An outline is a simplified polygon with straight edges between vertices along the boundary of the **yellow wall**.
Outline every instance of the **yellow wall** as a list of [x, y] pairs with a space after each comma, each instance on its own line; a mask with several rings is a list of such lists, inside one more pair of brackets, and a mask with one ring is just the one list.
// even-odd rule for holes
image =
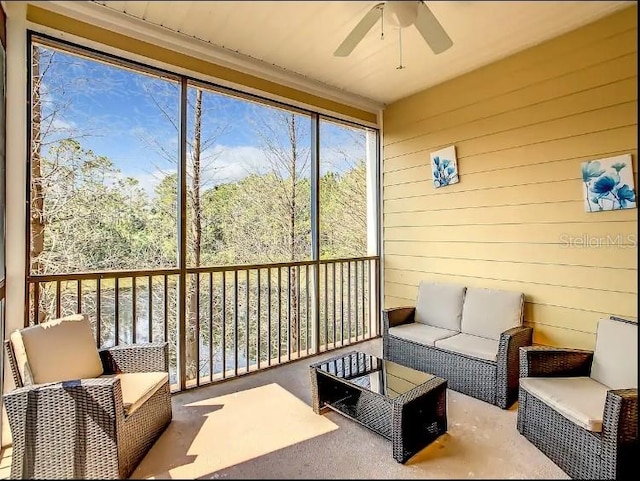
[[[637, 5], [613, 15], [390, 105], [384, 112], [384, 267], [385, 307], [414, 304], [420, 279], [460, 283], [470, 286], [519, 290], [526, 294], [525, 320], [534, 327], [534, 343], [585, 348], [593, 348], [597, 319], [613, 314], [630, 318], [637, 318], [637, 208], [612, 212], [585, 213], [583, 205], [581, 162], [627, 153], [632, 154], [636, 191], [638, 187], [637, 169]], [[456, 146], [460, 183], [435, 190], [430, 180], [429, 153], [449, 145]], [[599, 247], [566, 247], [570, 235], [589, 243], [608, 236], [625, 244]]]

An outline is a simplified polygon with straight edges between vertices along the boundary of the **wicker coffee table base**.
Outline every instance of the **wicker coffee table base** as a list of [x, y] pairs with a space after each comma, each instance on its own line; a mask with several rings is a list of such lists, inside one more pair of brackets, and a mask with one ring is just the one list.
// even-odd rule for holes
[[315, 414], [322, 414], [331, 409], [357, 422], [380, 435], [392, 441], [393, 458], [402, 464], [447, 431], [446, 402], [446, 393], [447, 381], [441, 378], [435, 377], [410, 391], [395, 398], [391, 398], [375, 393], [348, 381], [329, 374], [316, 368], [321, 364], [344, 356], [339, 356], [310, 366], [310, 378], [312, 390], [312, 406]]

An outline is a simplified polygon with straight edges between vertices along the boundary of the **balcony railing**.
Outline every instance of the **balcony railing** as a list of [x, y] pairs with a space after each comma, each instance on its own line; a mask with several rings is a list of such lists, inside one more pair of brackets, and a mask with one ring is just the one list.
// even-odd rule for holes
[[[101, 347], [140, 342], [169, 341], [170, 376], [174, 391], [210, 383], [373, 338], [379, 335], [379, 257], [372, 256], [355, 258], [241, 266], [225, 266], [171, 269], [119, 271], [30, 276], [29, 281], [29, 306], [26, 323], [32, 324], [78, 312], [86, 313], [91, 320], [97, 345]], [[185, 287], [182, 299], [179, 284], [184, 277]]]

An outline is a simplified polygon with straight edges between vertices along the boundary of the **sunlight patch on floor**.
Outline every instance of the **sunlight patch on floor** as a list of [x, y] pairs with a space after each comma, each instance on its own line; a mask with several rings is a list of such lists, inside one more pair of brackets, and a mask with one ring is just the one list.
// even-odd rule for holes
[[[174, 414], [174, 420], [168, 429], [173, 430], [180, 438], [178, 447], [174, 436], [163, 435], [140, 465], [133, 477], [152, 478], [194, 478], [214, 473], [218, 471], [335, 430], [339, 427], [325, 417], [314, 414], [310, 406], [277, 384], [273, 383], [267, 385], [222, 396], [191, 403], [179, 408], [180, 412]], [[165, 442], [169, 438], [173, 438], [172, 446]]]

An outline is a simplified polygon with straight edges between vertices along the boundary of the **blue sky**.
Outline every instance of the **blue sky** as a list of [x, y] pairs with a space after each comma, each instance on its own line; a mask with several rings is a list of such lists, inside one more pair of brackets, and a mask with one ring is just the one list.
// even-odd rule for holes
[[[179, 87], [177, 83], [80, 57], [46, 47], [41, 56], [41, 67], [45, 80], [41, 88], [44, 116], [57, 112], [52, 125], [56, 131], [49, 138], [66, 137], [71, 132], [78, 136], [82, 146], [110, 159], [123, 175], [135, 177], [147, 191], [151, 192], [164, 173], [175, 172], [179, 151], [179, 141], [177, 126], [179, 118]], [[278, 121], [281, 111], [271, 107], [207, 91], [203, 97], [203, 157], [209, 165], [204, 174], [210, 184], [239, 179], [251, 172], [264, 171], [270, 165], [265, 157], [260, 132], [272, 141], [287, 145], [285, 124]], [[322, 170], [345, 171], [358, 159], [364, 157], [363, 137], [358, 139], [359, 132], [334, 123], [323, 122], [321, 126], [321, 146]], [[296, 115], [303, 152], [308, 152], [310, 145], [310, 119], [302, 115]], [[192, 104], [196, 96], [193, 87], [188, 94]], [[193, 115], [189, 115], [191, 132]]]

